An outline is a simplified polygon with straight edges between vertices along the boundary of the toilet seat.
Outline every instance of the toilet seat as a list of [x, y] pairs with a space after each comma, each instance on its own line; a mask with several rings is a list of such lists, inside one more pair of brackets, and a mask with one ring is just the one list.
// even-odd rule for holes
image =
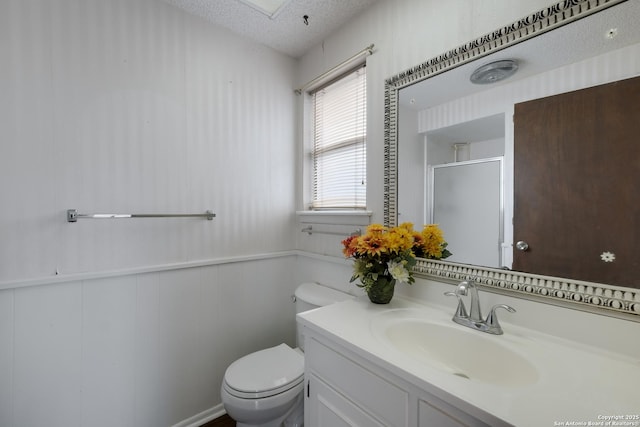
[[274, 347], [252, 353], [237, 360], [228, 367], [225, 373], [223, 386], [229, 394], [239, 398], [248, 399], [258, 399], [272, 396], [283, 393], [301, 384], [304, 378], [304, 356], [284, 343]]

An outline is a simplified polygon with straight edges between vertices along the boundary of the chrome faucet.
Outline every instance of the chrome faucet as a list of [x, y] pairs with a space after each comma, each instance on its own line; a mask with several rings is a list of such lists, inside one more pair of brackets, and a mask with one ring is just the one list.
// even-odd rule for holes
[[458, 286], [456, 293], [463, 296], [470, 294], [470, 309], [468, 319], [474, 322], [483, 322], [482, 318], [481, 309], [480, 305], [479, 300], [478, 290], [473, 280], [469, 281], [468, 280], [460, 283]]
[[[501, 308], [513, 313], [517, 310], [505, 304], [499, 304], [494, 306], [485, 320], [482, 319], [481, 309], [479, 299], [478, 289], [473, 280], [465, 280], [459, 284], [455, 292], [446, 292], [445, 296], [455, 296], [458, 300], [458, 306], [452, 320], [459, 324], [473, 329], [492, 334], [497, 335], [503, 334], [503, 331], [498, 321], [496, 310]], [[462, 297], [470, 295], [470, 310], [468, 314]]]

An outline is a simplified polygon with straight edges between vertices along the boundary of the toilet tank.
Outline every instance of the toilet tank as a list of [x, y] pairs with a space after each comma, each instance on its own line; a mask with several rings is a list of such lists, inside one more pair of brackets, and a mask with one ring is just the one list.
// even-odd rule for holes
[[[300, 313], [337, 302], [353, 298], [354, 296], [344, 292], [315, 283], [304, 283], [296, 288], [295, 296], [296, 306], [296, 313]], [[296, 326], [296, 345], [302, 350], [304, 350], [304, 338], [299, 327]]]
[[295, 293], [296, 309], [296, 313], [299, 313], [341, 301], [353, 298], [353, 296], [344, 292], [315, 283], [303, 283], [297, 287]]
[[[337, 302], [354, 298], [352, 295], [315, 283], [303, 283], [297, 287], [295, 293], [296, 313], [299, 313], [331, 304]], [[297, 326], [297, 331], [296, 344], [300, 349], [304, 350], [304, 340], [300, 330]]]

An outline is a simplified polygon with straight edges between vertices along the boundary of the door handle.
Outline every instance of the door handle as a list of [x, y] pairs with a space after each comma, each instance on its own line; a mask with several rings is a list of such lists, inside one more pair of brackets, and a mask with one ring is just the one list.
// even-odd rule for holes
[[527, 242], [523, 241], [518, 241], [516, 244], [516, 249], [520, 251], [527, 251], [529, 248], [529, 246]]

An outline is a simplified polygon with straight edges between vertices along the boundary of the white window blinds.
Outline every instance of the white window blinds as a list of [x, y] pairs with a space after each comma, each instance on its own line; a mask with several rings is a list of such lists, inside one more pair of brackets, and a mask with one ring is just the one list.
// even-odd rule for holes
[[313, 192], [312, 209], [366, 209], [366, 78], [365, 65], [334, 82], [312, 93], [314, 113], [313, 181]]

